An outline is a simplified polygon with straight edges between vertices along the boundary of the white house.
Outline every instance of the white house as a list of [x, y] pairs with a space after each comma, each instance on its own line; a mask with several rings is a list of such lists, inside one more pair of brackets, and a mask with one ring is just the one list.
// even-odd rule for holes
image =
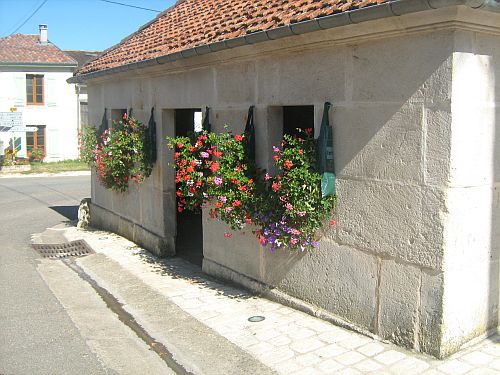
[[[78, 107], [78, 97], [74, 84], [69, 84], [65, 81], [71, 77], [78, 65], [77, 61], [62, 51], [47, 39], [47, 25], [40, 25], [38, 35], [15, 34], [0, 39], [0, 115], [0, 155], [14, 141], [18, 157], [28, 157], [31, 151], [35, 149], [43, 150], [46, 161], [57, 161], [67, 159], [76, 159], [78, 155], [77, 132], [79, 118]], [[11, 127], [11, 118], [16, 118], [16, 126]], [[36, 131], [26, 131], [26, 127], [32, 130], [36, 127]]]

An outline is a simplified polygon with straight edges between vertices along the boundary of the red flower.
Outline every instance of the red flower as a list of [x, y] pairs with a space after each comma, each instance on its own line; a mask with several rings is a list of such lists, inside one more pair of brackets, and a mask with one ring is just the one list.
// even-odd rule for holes
[[216, 205], [218, 208], [222, 208], [222, 203], [221, 202], [217, 202]]
[[232, 204], [232, 206], [237, 207], [239, 207], [241, 205], [241, 201], [237, 200], [235, 200]]
[[273, 158], [275, 161], [278, 161], [279, 157], [278, 155], [274, 155]]
[[240, 191], [246, 191], [247, 190], [247, 186], [245, 185], [241, 186], [238, 188]]
[[190, 148], [189, 146], [189, 151], [192, 152], [194, 152], [196, 150], [195, 147], [191, 146]]
[[238, 142], [243, 140], [243, 136], [238, 134], [236, 136], [235, 134], [234, 140]]
[[286, 169], [291, 169], [293, 165], [293, 164], [290, 160], [286, 160], [283, 164]]
[[188, 166], [186, 169], [186, 170], [188, 173], [192, 173], [194, 172], [194, 168], [192, 166]]
[[219, 168], [219, 163], [215, 162], [213, 162], [210, 167], [210, 169], [214, 174]]
[[227, 232], [225, 232], [224, 235], [225, 238], [231, 238], [232, 236], [232, 234]]
[[181, 155], [181, 153], [179, 152], [175, 152], [174, 155], [174, 159], [176, 159], [180, 157]]
[[273, 182], [272, 184], [272, 188], [276, 193], [280, 188], [280, 184], [276, 182]]
[[[177, 196], [181, 197], [182, 195], [182, 193], [179, 189], [176, 193]], [[135, 180], [134, 176], [132, 179]]]
[[188, 181], [192, 178], [188, 175], [185, 175], [184, 177], [184, 181]]
[[177, 146], [179, 149], [183, 148], [184, 145], [182, 143], [178, 143]]
[[220, 157], [222, 156], [222, 152], [218, 151], [215, 149], [214, 149], [213, 153], [215, 157], [219, 158]]
[[298, 152], [299, 155], [302, 155], [303, 154], [303, 150], [301, 149], [299, 149]]
[[331, 226], [335, 226], [336, 224], [336, 220], [333, 219], [329, 221], [329, 223]]
[[195, 167], [197, 164], [198, 163], [194, 160], [193, 159], [190, 163], [191, 166]]
[[179, 211], [177, 212], [182, 212], [183, 210], [184, 209], [180, 206], [178, 206], [177, 210]]

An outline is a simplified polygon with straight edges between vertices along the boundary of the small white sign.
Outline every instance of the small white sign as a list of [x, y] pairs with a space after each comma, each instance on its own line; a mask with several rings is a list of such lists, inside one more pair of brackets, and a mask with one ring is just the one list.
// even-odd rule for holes
[[10, 128], [10, 131], [13, 132], [35, 132], [39, 129], [36, 127], [30, 127], [17, 126]]
[[6, 127], [10, 128], [15, 126], [22, 127], [23, 125], [22, 112], [0, 112], [0, 127]]

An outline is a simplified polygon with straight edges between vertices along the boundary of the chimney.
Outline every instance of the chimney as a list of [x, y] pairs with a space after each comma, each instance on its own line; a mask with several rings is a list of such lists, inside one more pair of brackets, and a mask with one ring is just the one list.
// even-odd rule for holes
[[48, 32], [47, 25], [41, 24], [39, 26], [39, 40], [40, 44], [47, 44], [48, 42]]

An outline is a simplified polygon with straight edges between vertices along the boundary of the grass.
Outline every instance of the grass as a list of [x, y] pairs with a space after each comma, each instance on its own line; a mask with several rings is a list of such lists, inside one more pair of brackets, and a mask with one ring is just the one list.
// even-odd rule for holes
[[79, 160], [66, 160], [64, 161], [43, 163], [35, 162], [30, 163], [31, 165], [31, 171], [22, 172], [23, 174], [40, 173], [55, 173], [71, 171], [86, 171], [90, 170], [89, 166], [86, 163]]

